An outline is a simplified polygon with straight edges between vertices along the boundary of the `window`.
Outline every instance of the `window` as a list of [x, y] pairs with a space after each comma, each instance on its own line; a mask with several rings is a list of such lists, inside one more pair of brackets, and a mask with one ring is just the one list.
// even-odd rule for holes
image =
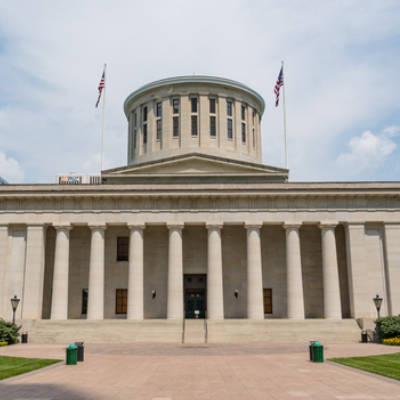
[[126, 314], [127, 312], [127, 289], [116, 289], [116, 309], [115, 313], [118, 314]]
[[209, 99], [209, 110], [210, 114], [215, 114], [216, 112], [216, 102], [214, 98], [210, 98], [212, 99]]
[[232, 116], [232, 101], [227, 101], [227, 114], [228, 116]]
[[253, 141], [253, 146], [255, 149], [255, 130], [253, 127], [252, 131]]
[[117, 240], [117, 261], [128, 261], [129, 249], [129, 237], [118, 237]]
[[232, 125], [232, 119], [228, 118], [227, 123], [227, 136], [230, 140], [231, 139], [233, 138]]
[[134, 128], [133, 139], [133, 147], [135, 151], [136, 148], [137, 132], [137, 131], [136, 127]]
[[147, 142], [147, 124], [144, 124], [143, 127], [143, 144], [146, 144]]
[[210, 116], [210, 136], [211, 136], [215, 137], [216, 135], [216, 117], [214, 116]]
[[173, 118], [173, 135], [174, 137], [178, 137], [179, 135], [179, 117], [175, 116]]
[[246, 120], [246, 107], [247, 106], [243, 105], [241, 107], [241, 118], [242, 120]]
[[246, 124], [242, 122], [241, 126], [242, 142], [243, 143], [247, 142], [246, 141]]
[[147, 106], [143, 107], [143, 122], [147, 122], [147, 113], [148, 115], [147, 111], [147, 107], [145, 107]]
[[263, 290], [264, 308], [264, 314], [272, 314], [272, 289], [270, 288], [264, 288]]
[[81, 314], [87, 314], [88, 295], [88, 289], [82, 289], [82, 307]]
[[173, 99], [173, 114], [179, 114], [180, 103], [179, 99]]
[[134, 125], [136, 128], [137, 124], [137, 114], [135, 109], [134, 114]]
[[156, 128], [156, 136], [157, 140], [160, 140], [162, 135], [162, 121], [161, 119], [157, 119], [156, 124], [157, 125]]
[[193, 113], [197, 113], [197, 111], [198, 99], [196, 98], [191, 98], [191, 112]]
[[156, 117], [161, 117], [162, 115], [162, 104], [161, 102], [157, 102], [156, 105]]
[[191, 132], [194, 136], [198, 134], [198, 128], [197, 119], [197, 115], [192, 115], [191, 118]]
[[252, 114], [252, 121], [254, 127], [255, 121], [255, 112], [253, 109]]

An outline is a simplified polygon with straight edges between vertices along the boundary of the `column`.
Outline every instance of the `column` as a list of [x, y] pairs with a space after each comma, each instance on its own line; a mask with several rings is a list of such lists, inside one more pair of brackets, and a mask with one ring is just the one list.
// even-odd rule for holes
[[322, 223], [320, 226], [321, 232], [322, 254], [323, 291], [324, 305], [324, 317], [328, 319], [342, 319], [340, 289], [336, 248], [335, 229], [336, 224], [326, 224]]
[[144, 225], [132, 225], [128, 226], [130, 230], [129, 253], [129, 269], [128, 292], [128, 296], [127, 319], [136, 320], [143, 320], [143, 245], [143, 233]]
[[71, 226], [55, 226], [56, 232], [55, 254], [53, 278], [51, 314], [51, 319], [60, 320], [66, 320], [68, 317], [68, 291], [69, 269], [69, 231], [72, 229]]
[[287, 314], [289, 319], [304, 319], [304, 301], [303, 294], [302, 271], [301, 261], [300, 240], [299, 230], [300, 224], [285, 224], [284, 227], [286, 230], [286, 252], [287, 274]]
[[183, 311], [183, 274], [182, 251], [182, 232], [183, 224], [177, 224], [173, 225], [168, 225], [169, 233], [169, 243], [168, 266], [168, 289], [167, 312], [167, 319], [183, 319], [184, 316]]
[[262, 264], [261, 254], [260, 225], [246, 225], [247, 233], [247, 317], [250, 319], [264, 319], [263, 298]]
[[42, 315], [43, 290], [44, 282], [44, 263], [45, 241], [45, 229], [44, 225], [29, 225], [27, 228], [27, 234], [26, 255], [24, 285], [23, 308], [23, 319], [41, 319]]
[[87, 320], [102, 320], [104, 317], [104, 254], [105, 250], [104, 239], [106, 226], [103, 225], [99, 226], [90, 226], [91, 232], [91, 242], [90, 257], [89, 274], [88, 297], [88, 301]]
[[5, 316], [6, 312], [7, 303], [10, 299], [7, 299], [6, 292], [8, 295], [7, 286], [7, 276], [8, 254], [8, 247], [9, 243], [8, 232], [8, 225], [0, 225], [0, 315]]
[[208, 259], [207, 282], [207, 318], [211, 320], [220, 320], [224, 319], [223, 292], [223, 279], [222, 260], [221, 225], [207, 225], [208, 235]]

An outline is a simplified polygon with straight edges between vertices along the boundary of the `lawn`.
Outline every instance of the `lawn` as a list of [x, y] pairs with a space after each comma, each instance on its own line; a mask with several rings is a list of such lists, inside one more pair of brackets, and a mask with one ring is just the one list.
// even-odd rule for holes
[[360, 357], [342, 358], [334, 358], [328, 360], [355, 368], [400, 380], [400, 353], [393, 353], [395, 354], [390, 354], [371, 356]]
[[47, 359], [28, 358], [16, 357], [0, 356], [0, 380], [21, 374], [28, 372], [51, 365], [60, 361], [61, 360]]

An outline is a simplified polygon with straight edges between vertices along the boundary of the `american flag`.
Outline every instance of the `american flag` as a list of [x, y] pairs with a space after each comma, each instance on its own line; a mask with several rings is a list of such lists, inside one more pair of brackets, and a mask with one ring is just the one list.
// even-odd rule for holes
[[98, 89], [99, 92], [97, 101], [95, 106], [98, 107], [100, 100], [103, 88], [105, 87], [105, 68], [104, 68], [102, 76], [99, 84]]
[[281, 86], [285, 85], [284, 84], [283, 73], [283, 67], [282, 65], [274, 90], [274, 92], [276, 96], [275, 106], [277, 107], [279, 103], [279, 95]]

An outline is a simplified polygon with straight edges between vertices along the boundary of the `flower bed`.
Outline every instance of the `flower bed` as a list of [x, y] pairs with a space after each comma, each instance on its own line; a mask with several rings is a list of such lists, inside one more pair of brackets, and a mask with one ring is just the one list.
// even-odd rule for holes
[[400, 337], [394, 337], [392, 338], [386, 338], [382, 340], [383, 345], [384, 344], [391, 345], [396, 345], [400, 346]]
[[8, 344], [8, 342], [2, 341], [0, 341], [0, 347], [3, 346], [9, 345]]

